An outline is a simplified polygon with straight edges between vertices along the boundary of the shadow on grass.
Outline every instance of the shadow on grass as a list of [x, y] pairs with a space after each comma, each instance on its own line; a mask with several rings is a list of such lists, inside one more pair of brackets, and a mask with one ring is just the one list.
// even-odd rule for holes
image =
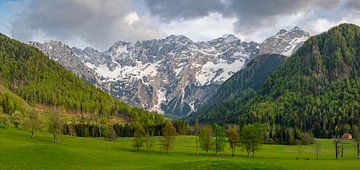
[[213, 170], [217, 170], [230, 169], [228, 170], [235, 169], [237, 170], [242, 169], [274, 169], [278, 170], [281, 169], [285, 169], [284, 167], [276, 166], [276, 165], [260, 163], [258, 162], [254, 163], [250, 163], [243, 161], [222, 160], [217, 160], [213, 161], [207, 160], [205, 161], [196, 161], [177, 163], [166, 164], [162, 166], [165, 169], [200, 169]]

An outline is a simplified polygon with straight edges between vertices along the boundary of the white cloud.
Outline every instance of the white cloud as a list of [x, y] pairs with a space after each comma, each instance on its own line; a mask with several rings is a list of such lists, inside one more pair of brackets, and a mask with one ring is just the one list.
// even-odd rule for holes
[[[208, 16], [206, 16], [192, 20], [178, 21], [173, 21], [169, 23], [159, 23], [159, 29], [169, 35], [171, 34], [184, 35], [188, 37], [193, 40], [198, 41], [208, 40], [216, 38], [225, 34], [234, 33], [234, 29], [233, 24], [236, 20], [236, 18], [224, 18], [219, 13], [213, 13]], [[240, 36], [242, 35], [237, 35]]]
[[130, 25], [131, 25], [135, 22], [138, 22], [140, 19], [137, 13], [136, 12], [132, 12], [130, 13], [124, 17], [125, 21]]

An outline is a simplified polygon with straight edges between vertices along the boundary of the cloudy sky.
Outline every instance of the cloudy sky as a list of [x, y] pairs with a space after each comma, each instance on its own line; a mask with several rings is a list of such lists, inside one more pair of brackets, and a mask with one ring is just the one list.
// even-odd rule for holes
[[182, 34], [196, 41], [210, 40], [228, 33], [234, 34], [243, 40], [260, 42], [269, 36], [274, 34], [283, 28], [288, 29], [298, 26], [312, 34], [318, 34], [337, 24], [347, 22], [360, 24], [360, 0], [355, 0], [0, 0], [0, 32], [23, 41], [35, 41], [60, 40], [72, 46], [84, 47], [91, 46], [103, 50], [111, 46], [117, 40], [130, 41], [144, 40], [164, 37], [171, 34]]

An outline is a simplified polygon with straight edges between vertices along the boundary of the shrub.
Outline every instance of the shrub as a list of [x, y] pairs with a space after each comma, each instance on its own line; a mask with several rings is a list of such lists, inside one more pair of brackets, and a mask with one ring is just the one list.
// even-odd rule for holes
[[9, 116], [4, 114], [0, 114], [0, 127], [3, 127], [4, 128], [10, 125], [10, 121]]
[[313, 135], [307, 132], [306, 132], [302, 134], [302, 141], [301, 141], [303, 145], [313, 144], [314, 142], [314, 140]]
[[24, 117], [23, 116], [21, 112], [19, 111], [14, 111], [16, 112], [12, 113], [10, 118], [11, 122], [16, 128], [20, 127], [20, 126], [22, 123]]

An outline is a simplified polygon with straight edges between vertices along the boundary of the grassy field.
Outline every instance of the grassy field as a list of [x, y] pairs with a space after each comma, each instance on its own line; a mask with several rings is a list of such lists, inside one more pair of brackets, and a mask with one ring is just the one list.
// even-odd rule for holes
[[[314, 145], [302, 146], [266, 145], [262, 145], [261, 150], [257, 151], [254, 158], [247, 158], [245, 152], [240, 150], [236, 150], [236, 155], [233, 159], [228, 148], [223, 154], [222, 152], [217, 158], [212, 151], [207, 157], [204, 152], [200, 152], [200, 156], [195, 156], [195, 146], [194, 137], [188, 136], [178, 136], [173, 149], [168, 156], [160, 150], [158, 143], [158, 137], [154, 137], [155, 144], [151, 150], [143, 150], [139, 152], [135, 152], [131, 146], [132, 142], [132, 138], [118, 138], [116, 142], [107, 141], [94, 138], [82, 138], [65, 136], [61, 136], [61, 143], [53, 142], [51, 134], [47, 133], [39, 133], [31, 140], [29, 132], [12, 128], [4, 129], [0, 127], [0, 169], [328, 169], [359, 169], [360, 165], [360, 160], [356, 159], [355, 150], [353, 143], [346, 144], [344, 158], [340, 160], [335, 160], [334, 151], [334, 147], [331, 140], [319, 140], [321, 144], [321, 149], [320, 160], [315, 160]], [[299, 155], [304, 159], [296, 160]]]

